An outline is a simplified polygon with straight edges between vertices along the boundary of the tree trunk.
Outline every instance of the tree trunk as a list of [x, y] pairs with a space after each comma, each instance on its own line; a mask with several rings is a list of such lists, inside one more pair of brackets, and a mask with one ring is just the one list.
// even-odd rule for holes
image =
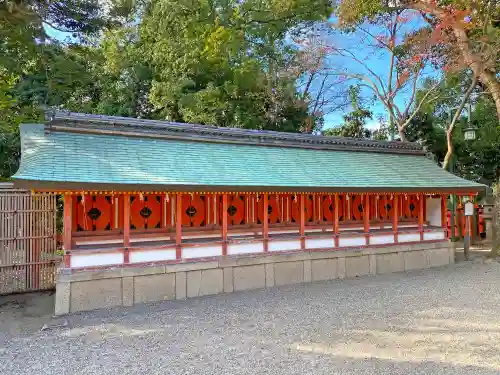
[[454, 129], [450, 129], [446, 131], [447, 151], [445, 155], [442, 167], [444, 170], [448, 170], [453, 155], [453, 151], [452, 130]]
[[402, 127], [399, 122], [399, 118], [396, 126], [399, 134], [399, 136], [401, 141], [403, 142], [407, 142], [407, 138], [405, 132], [405, 127]]
[[497, 117], [500, 121], [500, 82], [496, 79], [495, 75], [486, 69], [485, 65], [480, 56], [475, 55], [470, 45], [466, 31], [460, 27], [454, 27], [453, 30], [457, 40], [457, 45], [460, 50], [465, 61], [470, 67], [479, 79], [479, 81], [485, 85], [492, 96], [496, 107]]
[[499, 83], [494, 74], [488, 71], [483, 71], [479, 73], [479, 80], [487, 87], [491, 94], [496, 107], [497, 117], [500, 122], [500, 81]]
[[[487, 88], [491, 94], [495, 103], [497, 115], [497, 117], [500, 121], [500, 83], [496, 78], [495, 74], [486, 69], [486, 62], [480, 52], [476, 53], [471, 45], [467, 32], [459, 23], [452, 26], [453, 32], [456, 38], [456, 44], [462, 55], [464, 62], [472, 69], [474, 73]], [[431, 14], [443, 21], [448, 15], [447, 11], [441, 7], [436, 5], [436, 2], [431, 0], [413, 0], [415, 1], [410, 1], [405, 5], [410, 9], [414, 9], [423, 12]]]

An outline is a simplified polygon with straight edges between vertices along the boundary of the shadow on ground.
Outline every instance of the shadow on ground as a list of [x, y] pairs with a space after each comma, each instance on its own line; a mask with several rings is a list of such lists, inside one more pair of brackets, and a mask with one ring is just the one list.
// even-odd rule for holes
[[54, 310], [54, 292], [41, 292], [39, 293], [30, 293], [4, 296], [0, 296], [0, 334], [16, 335], [19, 334], [30, 334], [40, 330], [42, 326], [51, 320]]

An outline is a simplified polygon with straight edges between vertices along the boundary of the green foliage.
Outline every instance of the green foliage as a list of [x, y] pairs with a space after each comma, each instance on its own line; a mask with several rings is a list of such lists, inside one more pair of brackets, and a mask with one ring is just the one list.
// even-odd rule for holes
[[376, 134], [378, 139], [384, 139], [382, 133], [378, 132], [374, 134], [370, 130], [365, 128], [366, 120], [373, 118], [372, 112], [362, 107], [359, 102], [360, 88], [357, 86], [351, 86], [349, 90], [349, 94], [351, 102], [352, 110], [351, 112], [343, 116], [344, 120], [344, 123], [337, 127], [326, 129], [322, 135], [358, 138], [371, 138]]
[[286, 33], [301, 23], [317, 20], [319, 14], [327, 15], [328, 1], [276, 1], [263, 2], [254, 0], [238, 2], [198, 0], [158, 0], [148, 8], [140, 25], [138, 46], [142, 51], [154, 73], [149, 98], [158, 115], [172, 120], [248, 128], [284, 131], [315, 130], [309, 126], [316, 120], [308, 117], [306, 105], [296, 93], [295, 78], [282, 73], [294, 52], [285, 44]]
[[[297, 52], [287, 44], [288, 35], [320, 19], [326, 19], [331, 10], [328, 0], [273, 0], [269, 1], [187, 0], [118, 0], [108, 1], [105, 10], [100, 0], [24, 1], [9, 1], [0, 4], [0, 15], [3, 21], [0, 25], [0, 154], [0, 177], [7, 178], [16, 171], [20, 155], [18, 127], [22, 121], [42, 121], [44, 108], [55, 108], [81, 112], [147, 118], [167, 119], [175, 121], [294, 132], [313, 132], [321, 127], [322, 118], [310, 114], [306, 99], [298, 94], [294, 77], [287, 73], [287, 66]], [[46, 26], [69, 33], [72, 39], [63, 41], [51, 39], [46, 32]]]
[[[497, 118], [494, 103], [488, 95], [481, 95], [480, 86], [472, 98], [470, 123], [476, 130], [476, 139], [472, 141], [466, 141], [463, 134], [465, 129], [469, 126], [468, 119], [469, 114], [464, 112], [453, 132], [454, 155], [452, 161], [452, 171], [462, 177], [490, 185], [495, 182], [497, 170], [500, 170], [500, 128]], [[406, 130], [408, 140], [422, 143], [435, 157], [439, 164], [443, 162], [447, 150], [446, 137], [446, 130], [456, 107], [467, 84], [466, 78], [463, 74], [448, 74], [447, 78], [439, 88], [442, 92], [439, 100], [422, 108], [421, 112], [414, 118]], [[425, 91], [425, 87], [417, 94], [422, 95]]]

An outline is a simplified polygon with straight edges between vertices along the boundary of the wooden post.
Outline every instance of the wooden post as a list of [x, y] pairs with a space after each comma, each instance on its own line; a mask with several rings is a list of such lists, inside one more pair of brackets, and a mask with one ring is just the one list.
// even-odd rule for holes
[[129, 257], [130, 237], [130, 195], [126, 193], [123, 197], [123, 206], [124, 204], [123, 211], [123, 235], [124, 257], [124, 263], [127, 264], [129, 263]]
[[227, 250], [228, 228], [228, 196], [227, 194], [223, 194], [222, 199], [222, 243], [223, 241], [222, 248], [222, 255], [227, 255]]
[[425, 195], [421, 194], [419, 196], [418, 194], [419, 204], [418, 223], [419, 223], [420, 239], [423, 240], [424, 238], [424, 211], [425, 199]]
[[176, 213], [175, 217], [176, 235], [176, 259], [179, 260], [182, 258], [182, 251], [181, 247], [182, 237], [182, 195], [177, 193], [176, 198]]
[[264, 252], [268, 251], [269, 228], [269, 219], [268, 204], [269, 206], [268, 199], [268, 194], [263, 194], [263, 235], [264, 241], [263, 239], [264, 248]]
[[334, 209], [333, 222], [334, 242], [335, 247], [339, 247], [339, 198], [338, 194], [334, 194]]
[[124, 194], [123, 197], [123, 239], [124, 247], [126, 248], [130, 246], [130, 195], [128, 194]]
[[392, 226], [394, 237], [394, 242], [398, 244], [398, 228], [399, 208], [399, 198], [397, 195], [393, 195], [393, 209]]
[[300, 198], [300, 229], [301, 249], [305, 249], [305, 195], [301, 193]]
[[447, 228], [447, 197], [446, 195], [442, 195], [441, 198], [441, 224], [442, 228]]
[[367, 193], [363, 198], [364, 198], [363, 207], [363, 213], [364, 229], [365, 235], [366, 245], [369, 245], [369, 241], [370, 221], [370, 197]]
[[64, 195], [64, 205], [63, 232], [63, 236], [64, 258], [64, 264], [67, 268], [71, 267], [70, 257], [71, 253], [72, 245], [72, 218], [73, 214], [72, 195]]

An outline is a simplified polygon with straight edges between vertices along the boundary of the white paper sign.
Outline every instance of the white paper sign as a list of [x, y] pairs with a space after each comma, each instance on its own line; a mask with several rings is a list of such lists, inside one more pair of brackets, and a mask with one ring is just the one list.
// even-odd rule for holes
[[464, 215], [467, 216], [473, 216], [474, 212], [474, 204], [471, 202], [466, 202], [464, 206]]

